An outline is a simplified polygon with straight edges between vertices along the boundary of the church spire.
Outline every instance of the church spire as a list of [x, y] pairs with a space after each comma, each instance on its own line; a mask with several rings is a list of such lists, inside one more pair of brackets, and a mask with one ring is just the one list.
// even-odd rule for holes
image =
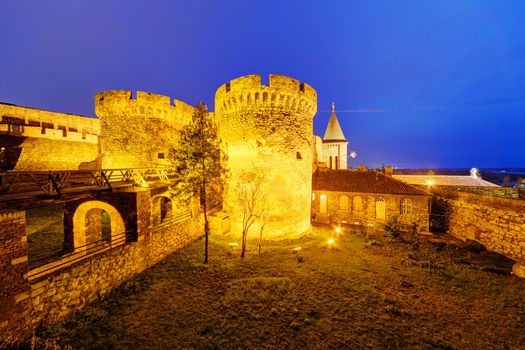
[[335, 104], [336, 103], [332, 102], [332, 111], [323, 140], [323, 142], [336, 141], [343, 142], [347, 141], [343, 133], [335, 112]]

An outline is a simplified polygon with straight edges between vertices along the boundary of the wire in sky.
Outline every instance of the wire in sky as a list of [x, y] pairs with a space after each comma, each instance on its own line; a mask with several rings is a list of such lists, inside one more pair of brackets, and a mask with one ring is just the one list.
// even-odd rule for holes
[[[525, 96], [520, 97], [513, 97], [479, 101], [464, 102], [460, 103], [446, 104], [429, 105], [405, 107], [377, 108], [360, 108], [336, 110], [337, 113], [377, 113], [400, 112], [407, 112], [431, 110], [438, 110], [459, 108], [477, 106], [494, 105], [516, 103], [525, 101]], [[321, 110], [318, 112], [331, 112], [331, 110]]]

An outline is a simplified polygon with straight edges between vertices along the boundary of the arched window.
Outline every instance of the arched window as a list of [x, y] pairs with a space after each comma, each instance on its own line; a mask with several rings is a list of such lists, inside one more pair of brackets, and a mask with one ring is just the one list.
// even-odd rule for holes
[[339, 209], [344, 210], [348, 210], [349, 208], [349, 200], [347, 196], [345, 195], [341, 195], [339, 198]]
[[412, 214], [412, 202], [410, 199], [406, 198], [403, 198], [401, 202], [401, 214], [404, 215]]
[[356, 211], [362, 211], [362, 198], [359, 196], [354, 196], [353, 199], [353, 210]]
[[323, 214], [327, 212], [327, 199], [325, 194], [321, 194], [320, 197], [320, 213], [324, 213]]
[[385, 219], [386, 217], [386, 204], [385, 200], [381, 197], [378, 197], [376, 201], [376, 219]]

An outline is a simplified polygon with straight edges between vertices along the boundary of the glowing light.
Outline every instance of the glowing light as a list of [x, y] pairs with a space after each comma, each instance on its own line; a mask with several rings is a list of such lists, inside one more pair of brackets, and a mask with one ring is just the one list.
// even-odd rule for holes
[[300, 247], [296, 247], [292, 249], [292, 253], [294, 254], [298, 254], [299, 252], [302, 248]]
[[315, 201], [315, 193], [312, 193], [312, 201]]
[[336, 231], [337, 234], [340, 234], [342, 231], [341, 227], [336, 227], [335, 231]]
[[425, 180], [427, 181], [425, 182], [427, 186], [432, 186], [434, 185], [434, 181], [430, 179], [427, 179], [429, 180]]
[[332, 246], [334, 243], [335, 241], [332, 237], [330, 240], [329, 238], [327, 242], [329, 246]]
[[233, 247], [237, 247], [238, 245], [238, 243], [228, 243], [229, 246], [233, 248]]
[[325, 200], [326, 199], [326, 195], [325, 194], [321, 194], [320, 197], [321, 200]]
[[352, 158], [356, 158], [357, 156], [357, 152], [355, 151], [351, 151], [350, 156]]
[[477, 178], [481, 177], [479, 175], [479, 171], [476, 167], [470, 169], [470, 176], [473, 178]]

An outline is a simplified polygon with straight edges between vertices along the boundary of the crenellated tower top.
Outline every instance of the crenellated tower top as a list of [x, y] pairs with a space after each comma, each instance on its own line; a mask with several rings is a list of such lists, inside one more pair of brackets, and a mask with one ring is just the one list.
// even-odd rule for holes
[[262, 84], [261, 75], [256, 74], [254, 75], [249, 75], [234, 79], [218, 88], [215, 97], [215, 109], [218, 114], [225, 114], [242, 109], [251, 108], [275, 108], [285, 110], [292, 110], [296, 113], [305, 113], [314, 116], [317, 110], [317, 93], [311, 86], [305, 83], [300, 83], [299, 80], [282, 75], [270, 74], [268, 85]]
[[161, 95], [147, 92], [137, 91], [135, 99], [131, 90], [109, 90], [100, 92], [95, 95], [95, 111], [98, 116], [111, 114], [124, 116], [129, 115], [141, 115], [146, 117], [162, 119], [172, 124], [180, 124], [181, 126], [189, 122], [194, 111], [194, 107], [182, 101], [176, 99], [172, 99], [168, 96]]

